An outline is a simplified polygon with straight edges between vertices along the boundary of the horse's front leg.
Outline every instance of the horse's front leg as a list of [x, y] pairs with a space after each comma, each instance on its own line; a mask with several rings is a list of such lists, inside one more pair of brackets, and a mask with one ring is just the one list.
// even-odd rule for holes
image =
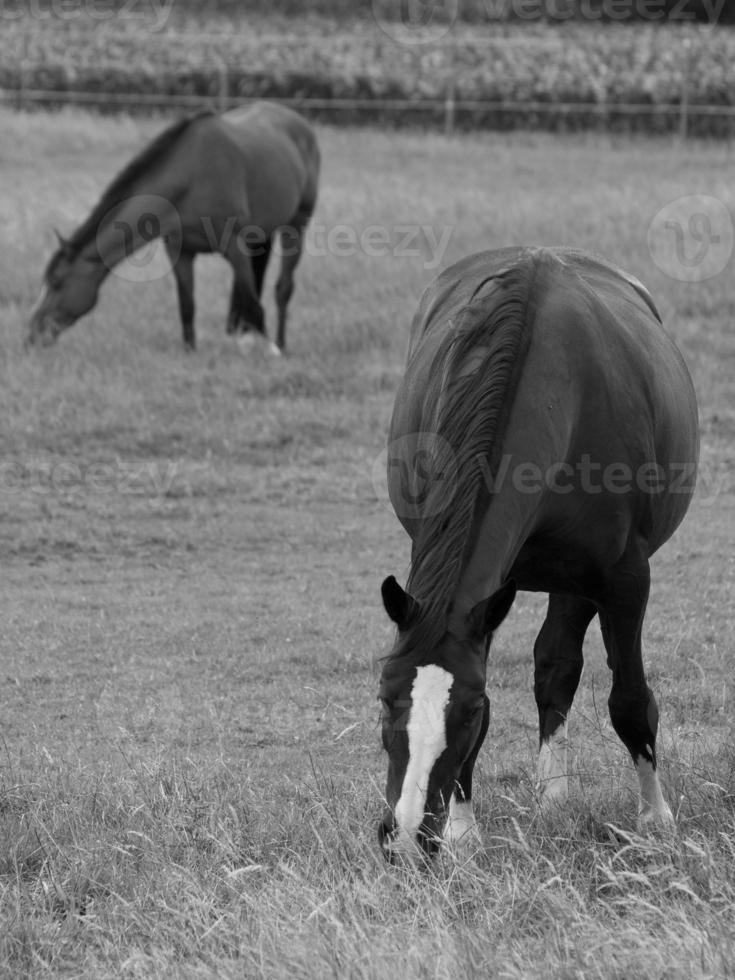
[[232, 267], [234, 276], [227, 325], [227, 334], [240, 334], [253, 330], [265, 337], [265, 320], [263, 308], [258, 298], [253, 268], [250, 256], [236, 250], [225, 255]]
[[654, 696], [647, 683], [642, 659], [641, 636], [650, 585], [650, 574], [647, 556], [637, 553], [626, 557], [618, 566], [600, 615], [603, 638], [613, 679], [608, 705], [612, 726], [632, 757], [639, 780], [640, 797], [638, 823], [640, 832], [652, 825], [671, 829], [675, 823], [672, 812], [663, 795], [657, 770], [656, 743], [658, 724], [658, 710]]
[[194, 254], [182, 250], [180, 239], [166, 237], [164, 242], [171, 264], [176, 283], [182, 329], [183, 340], [186, 347], [193, 351], [196, 346], [194, 322], [195, 307], [194, 298], [194, 276], [193, 272]]
[[538, 788], [542, 810], [550, 810], [557, 804], [565, 804], [568, 794], [567, 719], [579, 681], [583, 664], [583, 644], [586, 631], [597, 610], [590, 601], [572, 596], [550, 594], [547, 615], [534, 646], [535, 675], [534, 687], [539, 719]]
[[303, 251], [305, 227], [309, 219], [309, 213], [299, 213], [295, 217], [291, 226], [281, 229], [280, 244], [282, 258], [280, 270], [275, 289], [276, 302], [278, 318], [276, 341], [278, 347], [281, 351], [285, 351], [288, 306], [294, 290], [294, 275]]
[[444, 842], [457, 854], [469, 853], [481, 844], [481, 837], [474, 813], [472, 801], [472, 785], [474, 768], [477, 756], [484, 741], [489, 727], [490, 713], [489, 699], [485, 695], [481, 728], [472, 750], [462, 766], [455, 790], [450, 801], [447, 820], [443, 835]]

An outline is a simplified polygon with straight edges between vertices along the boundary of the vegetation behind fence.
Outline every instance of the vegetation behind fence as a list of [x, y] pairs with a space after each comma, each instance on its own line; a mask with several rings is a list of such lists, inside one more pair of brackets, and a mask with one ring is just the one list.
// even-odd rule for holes
[[[281, 15], [294, 18], [313, 15], [351, 22], [357, 19], [370, 20], [376, 16], [397, 21], [405, 17], [449, 19], [465, 23], [476, 23], [541, 20], [549, 21], [590, 20], [609, 22], [655, 21], [726, 25], [735, 23], [735, 5], [729, 0], [432, 0], [305, 0], [205, 0], [157, 0], [158, 5], [165, 5], [174, 16], [189, 15], [199, 16], [205, 6], [209, 15], [241, 17]], [[120, 13], [140, 12], [146, 0], [96, 0], [98, 10]], [[54, 0], [34, 0], [40, 9], [49, 8]], [[15, 6], [19, 9], [28, 4], [18, 0]], [[73, 9], [74, 0], [66, 0], [68, 9]], [[5, 6], [12, 10], [12, 0], [6, 0]], [[79, 0], [80, 7], [86, 0]]]
[[87, 100], [105, 108], [240, 101], [260, 97], [290, 100], [336, 122], [380, 122], [502, 128], [520, 125], [557, 129], [590, 127], [661, 132], [684, 128], [698, 135], [730, 136], [735, 110], [735, 32], [725, 28], [713, 31], [694, 24], [601, 24], [584, 22], [454, 23], [428, 44], [401, 43], [390, 22], [354, 17], [350, 22], [309, 14], [296, 19], [275, 12], [263, 17], [222, 1], [204, 9], [185, 0], [177, 0], [172, 9], [128, 5], [128, 17], [106, 5], [107, 16], [45, 17], [25, 15], [4, 20], [0, 34], [0, 84], [5, 100], [20, 104]]

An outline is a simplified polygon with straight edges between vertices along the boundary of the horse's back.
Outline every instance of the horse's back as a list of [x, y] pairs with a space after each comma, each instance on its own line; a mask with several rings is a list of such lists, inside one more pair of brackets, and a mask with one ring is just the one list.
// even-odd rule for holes
[[296, 144], [301, 147], [305, 155], [311, 153], [318, 152], [316, 139], [313, 128], [301, 114], [290, 108], [278, 103], [262, 101], [229, 110], [222, 114], [221, 119], [236, 130], [247, 133], [258, 129], [285, 133]]
[[221, 125], [246, 159], [253, 173], [274, 179], [283, 174], [299, 186], [301, 202], [305, 208], [313, 208], [316, 198], [320, 164], [320, 154], [314, 130], [305, 118], [297, 112], [281, 104], [268, 102], [257, 102], [252, 105], [231, 110], [221, 115]]
[[[531, 536], [537, 528], [560, 528], [584, 550], [591, 525], [598, 529], [600, 563], [623, 546], [631, 533], [644, 535], [650, 553], [672, 534], [687, 509], [698, 452], [697, 408], [692, 383], [680, 353], [663, 328], [650, 295], [638, 280], [605, 261], [568, 249], [512, 248], [469, 256], [446, 271], [424, 293], [412, 325], [405, 376], [397, 394], [391, 428], [392, 441], [410, 432], [444, 431], [447, 416], [464, 411], [451, 392], [475, 387], [491, 396], [487, 355], [499, 334], [498, 311], [515, 290], [515, 313], [523, 322], [516, 354], [517, 370], [503, 395], [503, 429], [493, 454], [508, 461], [506, 486], [494, 494], [490, 515], [505, 506], [509, 515], [523, 511]], [[667, 473], [667, 486], [674, 482], [677, 467], [688, 467], [685, 484], [672, 494], [641, 491], [642, 473], [650, 482], [653, 466]], [[514, 483], [527, 466], [542, 476], [538, 494], [532, 495]], [[592, 467], [596, 479], [611, 477], [613, 488], [578, 486], [585, 466]], [[569, 485], [547, 493], [546, 476], [560, 472], [572, 474]], [[461, 441], [451, 448], [459, 460], [465, 452], [461, 426], [453, 426]], [[620, 474], [630, 474], [629, 494], [620, 494]], [[422, 522], [414, 519], [406, 528], [415, 536]]]
[[[605, 389], [610, 400], [627, 400], [629, 386], [645, 388], [649, 397], [660, 396], [666, 403], [663, 413], [691, 417], [695, 404], [692, 382], [679, 350], [664, 329], [653, 300], [646, 288], [632, 275], [601, 258], [571, 249], [513, 247], [470, 255], [442, 273], [424, 293], [411, 328], [406, 376], [433, 359], [450, 334], [463, 331], [467, 312], [492, 308], [509, 275], [526, 266], [525, 316], [529, 323], [532, 354], [535, 348], [561, 387], [569, 379], [588, 390], [593, 385]], [[479, 347], [487, 341], [479, 330], [475, 341]], [[416, 388], [409, 381], [403, 389]]]
[[[319, 171], [319, 153], [314, 134], [306, 120], [284, 106], [267, 103], [257, 103], [252, 106], [219, 114], [209, 114], [196, 120], [177, 145], [177, 153], [170, 155], [167, 165], [169, 185], [174, 178], [182, 189], [182, 198], [177, 202], [186, 224], [187, 215], [208, 215], [217, 228], [235, 220], [238, 228], [257, 228], [268, 236], [280, 227], [307, 221], [316, 203]], [[207, 241], [199, 242], [200, 250], [207, 250]]]

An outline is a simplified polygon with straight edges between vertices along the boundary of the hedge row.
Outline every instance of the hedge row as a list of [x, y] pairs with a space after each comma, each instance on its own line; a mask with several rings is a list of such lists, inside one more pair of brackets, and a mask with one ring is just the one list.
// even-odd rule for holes
[[[366, 20], [376, 17], [395, 20], [432, 18], [477, 24], [489, 22], [544, 20], [551, 22], [574, 19], [609, 22], [666, 21], [670, 23], [735, 24], [735, 6], [728, 0], [205, 0], [158, 0], [158, 5], [165, 8], [172, 19], [182, 16], [200, 16], [204, 6], [209, 18], [220, 16], [253, 17], [279, 15], [295, 18], [313, 15], [351, 22], [357, 18]], [[130, 16], [141, 12], [148, 0], [76, 0], [76, 8], [105, 15], [111, 11], [122, 16]], [[27, 0], [3, 0], [3, 6], [11, 15], [29, 6]], [[38, 12], [52, 9], [55, 0], [32, 0]], [[75, 9], [75, 0], [65, 0], [68, 12]]]
[[[444, 100], [450, 91], [457, 100], [586, 104], [590, 110], [545, 112], [477, 109], [456, 112], [458, 126], [544, 125], [554, 127], [600, 124], [659, 131], [678, 125], [675, 117], [655, 107], [678, 102], [686, 88], [688, 103], [729, 106], [735, 103], [735, 33], [725, 29], [713, 32], [690, 27], [589, 25], [496, 25], [492, 30], [458, 26], [431, 44], [396, 43], [389, 28], [382, 30], [374, 22], [356, 21], [349, 26], [313, 17], [301, 21], [203, 14], [185, 16], [180, 10], [177, 18], [155, 31], [133, 19], [70, 18], [61, 22], [21, 19], [6, 22], [0, 35], [0, 88], [18, 91], [33, 89], [154, 96], [216, 98], [225, 84], [227, 96], [239, 98], [406, 100], [411, 104], [397, 114], [375, 105], [373, 110], [332, 110], [331, 119], [350, 122], [389, 118], [399, 122], [435, 121], [443, 117], [441, 107], [432, 114], [419, 104], [427, 100]], [[731, 120], [716, 116], [693, 120], [694, 132], [720, 134], [731, 131]], [[614, 107], [627, 102], [642, 106], [641, 114], [632, 118]]]

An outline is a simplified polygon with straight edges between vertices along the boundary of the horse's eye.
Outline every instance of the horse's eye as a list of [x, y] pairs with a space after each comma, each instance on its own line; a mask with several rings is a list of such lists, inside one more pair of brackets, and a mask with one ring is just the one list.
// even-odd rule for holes
[[466, 711], [466, 716], [464, 722], [465, 727], [469, 727], [474, 724], [484, 707], [484, 700], [474, 704], [468, 705]]

